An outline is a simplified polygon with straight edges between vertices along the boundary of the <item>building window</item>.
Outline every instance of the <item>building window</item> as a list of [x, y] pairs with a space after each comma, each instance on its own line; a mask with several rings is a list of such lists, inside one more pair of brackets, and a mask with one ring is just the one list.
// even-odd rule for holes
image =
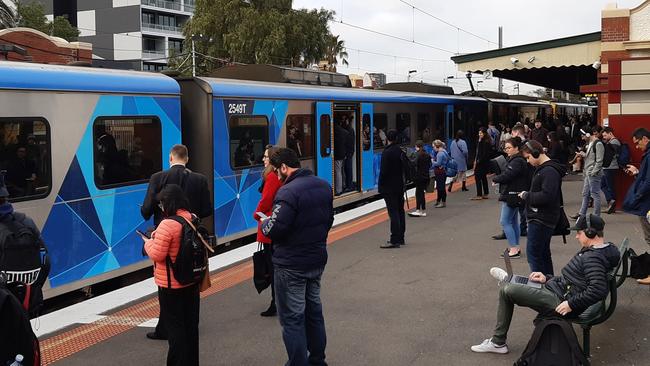
[[174, 54], [177, 55], [182, 53], [183, 47], [183, 41], [181, 40], [176, 40], [170, 39], [168, 45], [169, 50], [170, 54]]
[[290, 115], [287, 117], [286, 132], [287, 147], [295, 151], [300, 159], [313, 158], [314, 154], [313, 141], [313, 130], [312, 126], [314, 122], [314, 115]]
[[52, 174], [51, 169], [51, 152], [50, 129], [49, 123], [44, 118], [0, 118], [0, 171], [5, 171], [5, 181], [9, 194], [9, 201], [22, 201], [42, 198], [47, 196], [51, 189]]
[[410, 124], [411, 120], [410, 119], [410, 113], [396, 113], [396, 121], [397, 139], [398, 143], [403, 144], [410, 144], [411, 138], [410, 131], [411, 133]]
[[266, 116], [231, 116], [229, 123], [229, 134], [230, 156], [231, 167], [235, 170], [243, 169], [262, 164], [262, 160], [265, 148], [268, 143], [268, 135], [269, 123]]
[[429, 113], [417, 113], [417, 138], [425, 144], [430, 144], [433, 140], [433, 135], [431, 129], [431, 122]]
[[320, 153], [321, 157], [329, 157], [331, 153], [331, 120], [329, 115], [325, 114], [320, 116]]
[[143, 62], [143, 66], [142, 71], [158, 72], [162, 71], [166, 69], [167, 69], [167, 65], [162, 64], [144, 63]]
[[383, 149], [387, 144], [387, 138], [386, 136], [388, 125], [387, 115], [384, 113], [374, 113], [374, 127], [373, 131], [374, 139], [374, 148], [375, 150], [379, 149]]
[[143, 51], [151, 51], [155, 52], [157, 49], [156, 45], [156, 41], [155, 39], [147, 38], [142, 38], [143, 46]]
[[94, 157], [94, 178], [96, 186], [101, 189], [105, 189], [142, 183], [146, 183], [152, 174], [162, 170], [162, 137], [160, 120], [156, 117], [99, 117], [93, 125]]
[[362, 142], [363, 150], [366, 151], [370, 150], [371, 144], [371, 139], [370, 124], [371, 120], [369, 114], [363, 114], [362, 119]]

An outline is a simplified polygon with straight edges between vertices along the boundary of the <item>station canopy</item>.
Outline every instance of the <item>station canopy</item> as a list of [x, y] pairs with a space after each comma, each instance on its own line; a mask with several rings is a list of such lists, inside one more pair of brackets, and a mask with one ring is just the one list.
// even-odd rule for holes
[[455, 56], [451, 58], [458, 66], [459, 71], [477, 73], [482, 74], [487, 77], [496, 77], [568, 92], [576, 94], [580, 94], [580, 85], [589, 85], [597, 83], [597, 69], [593, 66], [595, 62], [599, 61], [601, 53], [601, 32], [596, 32], [585, 34], [511, 47]]

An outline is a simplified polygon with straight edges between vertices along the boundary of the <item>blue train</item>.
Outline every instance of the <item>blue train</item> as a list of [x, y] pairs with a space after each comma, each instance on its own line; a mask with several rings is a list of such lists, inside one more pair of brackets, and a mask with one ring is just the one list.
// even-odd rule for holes
[[212, 78], [175, 79], [161, 74], [10, 62], [0, 62], [0, 162], [0, 169], [6, 170], [8, 187], [17, 210], [23, 211], [35, 219], [50, 250], [52, 269], [44, 292], [48, 298], [137, 270], [151, 264], [141, 253], [141, 241], [134, 231], [152, 226], [139, 215], [150, 174], [169, 167], [168, 150], [176, 143], [186, 143], [190, 152], [189, 168], [209, 177], [215, 213], [206, 223], [221, 244], [252, 234], [257, 229], [252, 214], [258, 202], [263, 149], [268, 144], [292, 147], [299, 155], [302, 164], [331, 184], [334, 179], [334, 151], [338, 142], [334, 137], [335, 124], [345, 117], [351, 121], [356, 135], [353, 174], [356, 189], [336, 197], [335, 207], [376, 195], [380, 154], [386, 144], [385, 131], [396, 128], [403, 144], [412, 146], [416, 140], [450, 139], [454, 131], [462, 129], [467, 133], [472, 155], [478, 126], [488, 120], [489, 113], [536, 117], [551, 113], [551, 104], [537, 101], [491, 100], [475, 97], [283, 84]]

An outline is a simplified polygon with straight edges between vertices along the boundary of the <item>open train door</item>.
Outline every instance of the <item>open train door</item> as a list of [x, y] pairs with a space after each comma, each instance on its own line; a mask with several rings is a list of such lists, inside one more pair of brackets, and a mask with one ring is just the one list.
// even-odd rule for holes
[[446, 142], [448, 147], [452, 146], [451, 145], [451, 141], [454, 139], [455, 135], [454, 110], [454, 105], [447, 105], [445, 111], [445, 120]]
[[[361, 132], [357, 135], [362, 136], [361, 141], [361, 176], [361, 185], [362, 191], [367, 191], [375, 187], [375, 180], [373, 166], [374, 168], [374, 155], [373, 151], [374, 141], [373, 142], [374, 137], [373, 104], [369, 103], [361, 103], [361, 110], [362, 120]], [[367, 133], [367, 141], [362, 137]]]
[[316, 123], [316, 145], [317, 149], [316, 160], [316, 175], [326, 181], [332, 186], [333, 180], [333, 160], [332, 137], [332, 102], [316, 102], [315, 125]]

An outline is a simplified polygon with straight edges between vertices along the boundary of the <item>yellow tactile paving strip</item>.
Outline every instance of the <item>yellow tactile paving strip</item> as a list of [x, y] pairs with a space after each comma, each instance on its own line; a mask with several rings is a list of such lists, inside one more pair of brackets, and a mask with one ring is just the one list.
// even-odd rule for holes
[[[42, 364], [46, 366], [61, 360], [83, 350], [136, 327], [145, 322], [158, 317], [159, 313], [158, 298], [154, 297], [133, 305], [109, 315], [102, 319], [89, 324], [82, 324], [55, 336], [40, 340]], [[253, 268], [252, 259], [210, 276], [212, 285], [208, 290], [201, 293], [202, 298], [222, 291], [252, 278], [253, 274]], [[344, 224], [330, 231], [328, 238], [328, 245], [339, 240], [387, 220], [388, 216], [384, 209]], [[431, 201], [435, 199], [435, 194], [426, 194], [426, 200]], [[409, 206], [415, 205], [415, 199], [409, 199]], [[469, 177], [467, 184], [473, 182], [473, 177]], [[455, 191], [460, 187], [456, 187]]]

